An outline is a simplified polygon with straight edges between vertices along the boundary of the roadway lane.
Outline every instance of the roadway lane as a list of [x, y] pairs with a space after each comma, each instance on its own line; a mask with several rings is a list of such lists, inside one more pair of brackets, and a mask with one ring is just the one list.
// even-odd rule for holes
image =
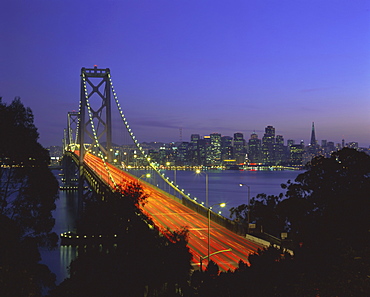
[[[208, 233], [208, 219], [185, 206], [147, 183], [142, 182], [141, 185], [146, 194], [148, 194], [147, 202], [142, 209], [147, 215], [151, 217], [156, 226], [161, 230], [178, 230], [186, 227], [189, 231], [189, 237], [188, 246], [193, 256], [193, 263], [198, 266], [200, 257], [207, 255]], [[233, 270], [238, 267], [238, 263], [240, 259], [246, 262], [249, 254], [257, 251], [262, 246], [252, 242], [211, 221], [211, 227], [210, 254], [217, 251], [231, 248], [233, 250], [229, 252], [220, 253], [210, 258], [219, 265], [220, 269], [226, 271], [229, 269]], [[110, 177], [102, 160], [94, 155], [87, 153], [85, 156], [85, 162], [91, 168], [104, 180], [109, 183], [110, 187], [114, 185]], [[127, 182], [137, 182], [138, 179], [119, 169], [114, 166], [107, 163], [108, 168], [111, 176], [118, 185], [124, 187]], [[207, 260], [203, 260], [204, 265], [207, 265]]]

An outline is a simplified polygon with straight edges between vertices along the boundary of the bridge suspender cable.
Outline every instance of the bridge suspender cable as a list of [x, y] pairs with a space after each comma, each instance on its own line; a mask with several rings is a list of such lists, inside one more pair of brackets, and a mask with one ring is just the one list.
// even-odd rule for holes
[[139, 143], [133, 133], [129, 125], [125, 116], [119, 103], [117, 94], [115, 91], [110, 73], [108, 73], [108, 77], [111, 87], [114, 98], [118, 109], [122, 120], [129, 134], [135, 145], [138, 149], [146, 161], [149, 165], [161, 178], [166, 183], [176, 191], [182, 196], [187, 199], [192, 201], [192, 202], [201, 205], [195, 201], [196, 197], [193, 201], [189, 196], [191, 194], [185, 194], [184, 191], [179, 189], [178, 185], [174, 184], [168, 177], [166, 177], [160, 172], [159, 167], [156, 163], [152, 162]]
[[[142, 156], [152, 169], [160, 176], [162, 180], [180, 194], [183, 198], [190, 200], [194, 203], [203, 206], [197, 202], [196, 203], [196, 198], [192, 199], [190, 198], [189, 194], [184, 193], [184, 190], [179, 189], [178, 185], [174, 184], [170, 179], [160, 172], [159, 165], [154, 162], [151, 162], [150, 157], [146, 154], [144, 150], [136, 138], [129, 125], [120, 105], [116, 91], [115, 91], [110, 73], [107, 73], [107, 75], [114, 98], [121, 118], [132, 140]], [[89, 95], [87, 90], [86, 79], [85, 73], [82, 73], [83, 86], [84, 90], [84, 95], [88, 112], [90, 124], [92, 129], [95, 147], [100, 148], [99, 140], [94, 124], [93, 119], [93, 113], [88, 99]], [[101, 149], [99, 149], [98, 153], [99, 157], [103, 160], [104, 166], [108, 174], [109, 178], [114, 186], [114, 189], [118, 189], [119, 187], [112, 175], [106, 161]], [[80, 112], [81, 114], [82, 103], [80, 100]], [[82, 125], [85, 124], [79, 121], [78, 124]], [[83, 146], [83, 143], [79, 144]]]
[[145, 153], [139, 142], [138, 142], [129, 125], [123, 112], [119, 102], [118, 99], [117, 93], [115, 91], [111, 77], [110, 72], [108, 75], [113, 95], [118, 109], [122, 120], [131, 138], [138, 149], [146, 161], [153, 170], [170, 186], [184, 197], [190, 200], [190, 198], [185, 194], [181, 191], [179, 190], [178, 186], [173, 184], [170, 180], [160, 173], [159, 168], [155, 163], [151, 162], [150, 158]]
[[[118, 190], [119, 186], [115, 180], [107, 163], [104, 153], [109, 154], [110, 152], [103, 149], [103, 146], [99, 142], [99, 137], [94, 122], [94, 118], [96, 118], [96, 114], [90, 104], [89, 99], [92, 94], [97, 91], [95, 89], [99, 86], [93, 86], [83, 70], [81, 75], [82, 81], [81, 97], [79, 109], [79, 113], [77, 125], [76, 138], [76, 143], [78, 140], [80, 147], [80, 152], [84, 150], [84, 141], [82, 138], [83, 133], [79, 130], [86, 125], [90, 124], [92, 133], [88, 132], [90, 137], [93, 141], [92, 146], [96, 148], [98, 155], [102, 160], [110, 181], [112, 184], [113, 189]], [[198, 203], [196, 197], [190, 199], [190, 194], [186, 194], [183, 189], [181, 191], [179, 187], [159, 170], [159, 164], [152, 162], [149, 156], [145, 152], [133, 133], [122, 110], [121, 106], [118, 100], [118, 97], [113, 85], [111, 76], [108, 70], [107, 75], [110, 86], [106, 85], [107, 87], [106, 92], [110, 89], [113, 95], [121, 118], [133, 142], [147, 163], [159, 176], [164, 182], [180, 194], [184, 198], [202, 207], [203, 205]], [[84, 121], [85, 108], [87, 107], [89, 117], [88, 122]], [[87, 83], [91, 84], [93, 88], [92, 93], [88, 93]], [[109, 157], [107, 154], [108, 161], [109, 163]], [[77, 148], [78, 144], [74, 147]], [[108, 84], [108, 81], [105, 82]]]

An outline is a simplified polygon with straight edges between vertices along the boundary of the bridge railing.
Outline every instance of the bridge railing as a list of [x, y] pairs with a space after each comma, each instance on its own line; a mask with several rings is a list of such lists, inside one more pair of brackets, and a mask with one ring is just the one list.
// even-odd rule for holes
[[239, 229], [239, 225], [237, 224], [233, 221], [224, 217], [224, 216], [218, 214], [204, 206], [192, 200], [187, 197], [182, 197], [182, 204], [202, 215], [208, 218], [208, 211], [210, 211], [210, 219], [220, 225], [239, 235], [243, 235], [243, 231]]
[[180, 190], [178, 186], [174, 184], [171, 180], [158, 172], [167, 185], [171, 187], [174, 191], [174, 192], [179, 194], [181, 198], [175, 197], [177, 196], [172, 195], [166, 191], [161, 189], [152, 183], [148, 181], [142, 181], [154, 187], [158, 190], [165, 193], [184, 205], [198, 213], [208, 218], [208, 211], [210, 211], [210, 219], [220, 225], [239, 235], [244, 235], [244, 230], [240, 226], [240, 225], [233, 221], [213, 211], [208, 209], [207, 207], [193, 199], [182, 190]]

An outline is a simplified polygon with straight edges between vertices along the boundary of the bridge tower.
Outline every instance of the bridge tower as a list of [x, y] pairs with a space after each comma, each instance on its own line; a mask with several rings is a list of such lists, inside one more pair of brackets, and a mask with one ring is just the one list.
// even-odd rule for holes
[[[96, 65], [94, 68], [82, 68], [81, 73], [80, 111], [79, 118], [80, 121], [78, 134], [78, 142], [80, 149], [80, 162], [83, 162], [84, 155], [86, 149], [96, 152], [100, 150], [105, 156], [108, 162], [112, 162], [112, 136], [111, 113], [111, 87], [109, 78], [110, 72], [109, 68], [103, 69], [98, 69]], [[102, 141], [105, 141], [106, 147], [101, 146]], [[87, 144], [87, 143], [85, 138], [92, 142]]]
[[[81, 215], [83, 207], [85, 174], [84, 173], [84, 158], [86, 150], [99, 154], [103, 154], [103, 158], [110, 162], [112, 161], [112, 135], [111, 112], [111, 100], [110, 68], [103, 69], [99, 69], [95, 64], [94, 68], [81, 68], [81, 75], [80, 98], [78, 134], [79, 159], [78, 210], [79, 217]], [[104, 148], [102, 145], [103, 141], [107, 144]]]
[[66, 151], [72, 151], [76, 150], [77, 138], [77, 134], [79, 118], [79, 113], [74, 111], [72, 112], [68, 112], [67, 119], [67, 129], [64, 129], [63, 150], [64, 157], [62, 161], [63, 175], [64, 175], [63, 180], [65, 189], [70, 189], [75, 188], [77, 184], [77, 180], [78, 168], [75, 163], [72, 159], [70, 155], [65, 155]]
[[65, 137], [65, 141], [66, 149], [73, 151], [76, 149], [76, 145], [78, 140], [77, 138], [78, 136], [77, 129], [78, 131], [79, 119], [79, 113], [75, 111], [71, 111], [73, 112], [68, 112], [67, 121], [67, 128]]

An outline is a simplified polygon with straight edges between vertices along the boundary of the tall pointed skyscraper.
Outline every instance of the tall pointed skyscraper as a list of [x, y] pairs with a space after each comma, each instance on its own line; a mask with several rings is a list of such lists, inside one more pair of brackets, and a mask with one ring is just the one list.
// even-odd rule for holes
[[312, 127], [311, 138], [310, 145], [312, 146], [316, 146], [317, 142], [316, 140], [315, 133], [314, 122], [312, 122]]
[[312, 122], [311, 140], [309, 145], [308, 148], [308, 152], [311, 158], [312, 158], [318, 155], [318, 147], [315, 134], [314, 122]]

